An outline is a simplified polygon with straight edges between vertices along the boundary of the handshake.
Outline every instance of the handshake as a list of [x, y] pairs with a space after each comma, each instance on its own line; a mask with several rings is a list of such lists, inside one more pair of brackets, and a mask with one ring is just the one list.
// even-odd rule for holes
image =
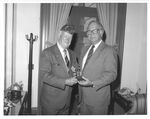
[[73, 66], [71, 69], [74, 73], [74, 77], [70, 78], [65, 80], [65, 84], [69, 86], [72, 86], [77, 83], [82, 86], [87, 87], [95, 87], [93, 83], [93, 82], [81, 75], [80, 68], [80, 67], [75, 69]]
[[74, 84], [79, 83], [79, 85], [89, 87], [93, 87], [93, 82], [84, 77], [80, 76], [76, 76], [65, 80], [65, 84], [69, 86], [73, 86]]
[[70, 78], [65, 80], [65, 84], [69, 86], [71, 86], [79, 82], [80, 81], [85, 81], [84, 77], [83, 79], [82, 76], [74, 76], [76, 77], [72, 77]]
[[77, 68], [72, 67], [71, 69], [73, 73], [73, 77], [68, 79], [66, 79], [65, 84], [69, 86], [72, 86], [77, 83], [83, 79], [84, 80], [81, 75], [80, 68], [79, 67]]

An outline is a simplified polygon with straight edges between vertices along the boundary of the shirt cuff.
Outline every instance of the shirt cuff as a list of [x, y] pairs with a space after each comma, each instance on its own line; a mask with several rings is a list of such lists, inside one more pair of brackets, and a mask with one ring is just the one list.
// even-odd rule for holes
[[92, 88], [95, 88], [95, 86], [92, 80], [91, 84], [92, 82]]

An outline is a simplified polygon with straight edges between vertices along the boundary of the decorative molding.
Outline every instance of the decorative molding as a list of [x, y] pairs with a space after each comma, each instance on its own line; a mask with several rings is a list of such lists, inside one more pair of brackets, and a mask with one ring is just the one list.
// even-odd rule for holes
[[13, 11], [12, 16], [12, 65], [11, 63], [12, 67], [12, 84], [16, 83], [15, 82], [16, 77], [15, 79], [16, 70], [16, 20], [17, 14], [16, 16], [17, 10], [16, 11], [17, 7], [16, 6], [18, 5], [13, 3], [13, 10], [12, 13]]
[[6, 42], [7, 44], [7, 4], [5, 4], [5, 36], [4, 37], [5, 41], [5, 45], [4, 49], [5, 47], [4, 52], [5, 56], [4, 57], [4, 91], [7, 87], [5, 86], [7, 85], [6, 78], [6, 65], [7, 67], [6, 62], [6, 56], [7, 52], [6, 51], [7, 47]]

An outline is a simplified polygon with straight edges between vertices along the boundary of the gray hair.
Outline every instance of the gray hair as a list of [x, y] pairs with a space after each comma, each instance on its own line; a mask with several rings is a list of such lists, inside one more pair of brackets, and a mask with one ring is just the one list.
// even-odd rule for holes
[[87, 31], [88, 29], [90, 25], [90, 24], [95, 23], [97, 24], [100, 29], [104, 31], [104, 27], [103, 26], [100, 22], [96, 20], [91, 20], [93, 21], [90, 21], [87, 27]]

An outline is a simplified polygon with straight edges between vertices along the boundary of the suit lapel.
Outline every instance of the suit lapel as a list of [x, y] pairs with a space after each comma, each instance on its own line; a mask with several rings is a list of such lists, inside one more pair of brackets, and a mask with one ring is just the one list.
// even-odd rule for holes
[[[105, 43], [102, 41], [101, 43], [93, 54], [91, 58], [89, 59], [88, 63], [84, 66], [83, 71], [85, 69], [87, 65], [89, 65], [94, 62], [96, 62], [94, 61], [98, 58], [97, 57], [103, 49], [105, 47]], [[88, 51], [88, 48], [87, 49]], [[86, 53], [86, 52], [85, 51], [85, 53]], [[84, 53], [84, 55], [85, 55], [85, 54]], [[84, 56], [83, 55], [83, 57], [84, 57]], [[83, 58], [82, 59], [83, 61]]]
[[89, 64], [93, 62], [97, 59], [97, 55], [98, 57], [101, 51], [102, 51], [105, 46], [105, 43], [102, 41], [101, 43], [93, 54], [91, 58], [88, 63], [89, 63]]
[[73, 59], [73, 56], [70, 50], [68, 49], [67, 48], [69, 55], [70, 59], [69, 70], [71, 68]]
[[64, 69], [64, 70], [68, 72], [68, 68], [66, 66], [60, 51], [57, 45], [57, 43], [54, 47], [54, 51], [56, 55], [57, 61], [61, 64]]

